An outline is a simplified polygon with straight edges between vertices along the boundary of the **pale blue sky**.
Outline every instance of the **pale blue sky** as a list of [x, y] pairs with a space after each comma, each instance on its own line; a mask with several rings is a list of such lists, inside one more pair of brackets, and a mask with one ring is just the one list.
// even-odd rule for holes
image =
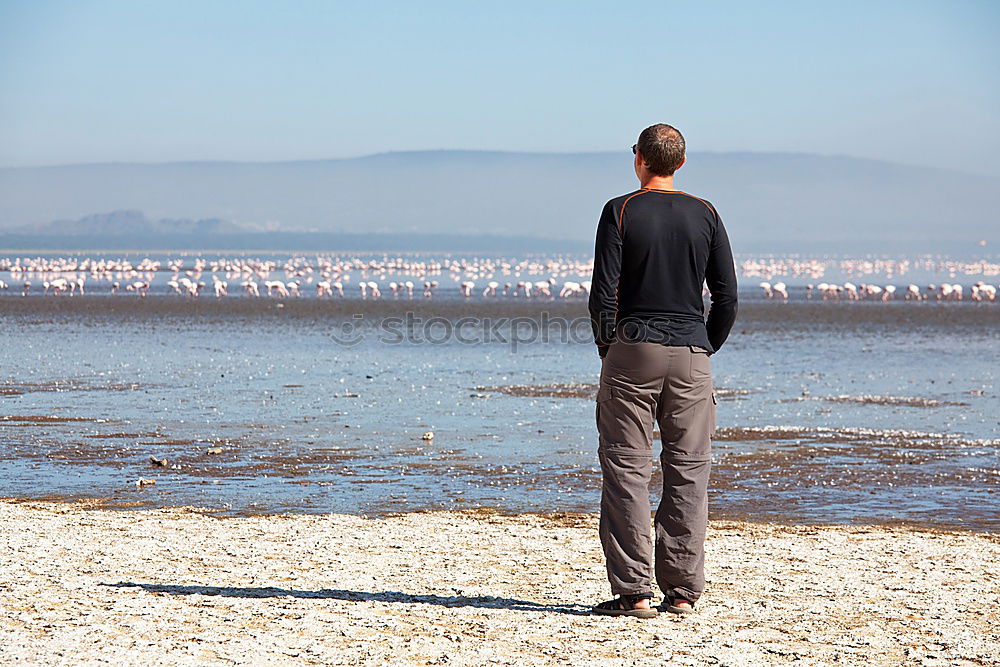
[[639, 128], [656, 121], [672, 122], [686, 133], [690, 150], [811, 152], [850, 155], [1000, 175], [1000, 3], [991, 1], [618, 3], [590, 2], [411, 2], [44, 0], [0, 0], [0, 166], [114, 161], [277, 160], [342, 157], [394, 150], [453, 148], [572, 152], [629, 149]]

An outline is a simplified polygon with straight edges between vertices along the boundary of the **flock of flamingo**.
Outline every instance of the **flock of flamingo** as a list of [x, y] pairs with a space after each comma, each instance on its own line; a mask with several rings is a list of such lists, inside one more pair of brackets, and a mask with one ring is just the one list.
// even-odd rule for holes
[[[134, 264], [129, 260], [62, 258], [0, 258], [0, 273], [9, 272], [11, 282], [26, 296], [40, 283], [42, 293], [56, 295], [93, 293], [95, 283], [111, 293], [126, 291], [146, 296], [156, 276], [164, 272], [170, 275], [165, 287], [176, 294], [194, 297], [201, 296], [211, 280], [211, 290], [218, 299], [227, 296], [236, 284], [247, 296], [301, 297], [310, 287], [318, 297], [345, 297], [351, 284], [361, 298], [379, 299], [385, 294], [412, 298], [418, 290], [423, 297], [431, 298], [448, 275], [464, 297], [480, 294], [484, 297], [510, 296], [564, 298], [589, 295], [590, 280], [567, 280], [592, 272], [592, 263], [564, 257], [535, 260], [480, 258], [438, 260], [395, 257], [375, 259], [317, 257], [312, 261], [305, 257], [292, 257], [283, 262], [249, 258], [208, 260], [196, 257], [190, 265], [183, 259], [173, 259], [162, 262], [146, 258]], [[0, 279], [0, 292], [10, 290], [10, 285]]]
[[[566, 256], [543, 259], [519, 259], [480, 257], [437, 259], [393, 257], [357, 258], [292, 256], [282, 261], [244, 257], [227, 259], [177, 258], [160, 261], [146, 257], [134, 264], [126, 259], [65, 257], [57, 258], [0, 258], [0, 275], [9, 274], [10, 284], [0, 279], [0, 293], [19, 290], [25, 296], [36, 291], [54, 296], [123, 291], [146, 297], [157, 275], [165, 275], [168, 292], [195, 298], [210, 289], [216, 298], [228, 297], [232, 288], [252, 297], [296, 298], [312, 292], [319, 298], [347, 297], [352, 293], [363, 299], [431, 297], [448, 278], [461, 296], [542, 298], [546, 299], [584, 297], [589, 294], [593, 261]], [[992, 276], [1000, 275], [1000, 265], [983, 261], [961, 262], [950, 260], [830, 260], [786, 258], [748, 259], [738, 266], [743, 277], [765, 277], [759, 284], [765, 298], [788, 301], [789, 289], [785, 282], [770, 280], [776, 276], [820, 278], [831, 268], [850, 276], [881, 272], [890, 278], [916, 270], [941, 273]], [[998, 286], [981, 280], [966, 288], [960, 283], [897, 286], [855, 282], [807, 284], [805, 298], [827, 301], [890, 301], [894, 299], [949, 301], [997, 302]]]
[[952, 278], [960, 275], [992, 277], [1000, 276], [1000, 264], [983, 259], [968, 261], [928, 256], [915, 259], [827, 258], [775, 257], [747, 259], [739, 263], [739, 270], [744, 277], [771, 281], [776, 277], [805, 278], [818, 281], [831, 272], [836, 272], [855, 280], [870, 275], [881, 275], [890, 280], [912, 273], [946, 275]]
[[[806, 298], [811, 299], [817, 294], [825, 301], [832, 300], [836, 301], [845, 300], [851, 301], [870, 300], [885, 302], [895, 299], [898, 288], [892, 284], [881, 286], [873, 284], [846, 282], [842, 284], [820, 283], [816, 285], [810, 284], [806, 285]], [[963, 301], [965, 292], [963, 285], [956, 283], [929, 284], [922, 290], [917, 284], [909, 283], [903, 293], [903, 300], [912, 300]], [[970, 286], [969, 293], [971, 301], [997, 302], [998, 286], [979, 281]], [[765, 281], [758, 284], [766, 298], [788, 301], [789, 296], [786, 284], [782, 282], [772, 283]]]

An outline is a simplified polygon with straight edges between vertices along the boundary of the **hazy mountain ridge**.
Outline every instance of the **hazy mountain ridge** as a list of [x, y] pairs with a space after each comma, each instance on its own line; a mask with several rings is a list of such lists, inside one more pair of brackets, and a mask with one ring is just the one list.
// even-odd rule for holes
[[146, 234], [164, 234], [191, 235], [241, 233], [250, 231], [236, 224], [216, 218], [204, 219], [168, 219], [152, 220], [146, 217], [143, 212], [132, 210], [121, 210], [108, 213], [91, 214], [74, 220], [58, 220], [39, 225], [33, 225], [11, 231], [17, 233], [41, 235], [107, 235], [138, 236]]
[[[141, 210], [152, 219], [215, 220], [220, 230], [228, 223], [243, 231], [253, 229], [347, 235], [370, 233], [511, 236], [590, 241], [602, 206], [608, 198], [636, 189], [629, 151], [611, 153], [552, 154], [475, 151], [432, 151], [389, 153], [346, 159], [256, 163], [200, 162], [154, 164], [106, 164], [0, 169], [0, 232], [11, 233], [15, 228], [89, 216], [97, 211]], [[676, 178], [678, 187], [711, 200], [721, 212], [736, 248], [822, 247], [832, 250], [863, 247], [873, 251], [888, 251], [898, 244], [925, 246], [929, 251], [944, 243], [970, 247], [981, 238], [998, 242], [995, 216], [1000, 204], [1000, 179], [943, 170], [925, 169], [862, 159], [801, 154], [745, 153], [693, 153]], [[190, 234], [213, 233], [195, 226]]]

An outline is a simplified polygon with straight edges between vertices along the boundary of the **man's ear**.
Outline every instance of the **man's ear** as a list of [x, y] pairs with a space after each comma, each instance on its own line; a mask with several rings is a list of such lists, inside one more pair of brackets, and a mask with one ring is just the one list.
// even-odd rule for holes
[[680, 169], [686, 162], [686, 155], [682, 160], [682, 162], [678, 165], [676, 169]]

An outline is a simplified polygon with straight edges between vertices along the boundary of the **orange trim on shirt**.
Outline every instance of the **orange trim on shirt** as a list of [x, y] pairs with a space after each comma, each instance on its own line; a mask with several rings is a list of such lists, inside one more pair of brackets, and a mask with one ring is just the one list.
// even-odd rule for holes
[[[639, 189], [641, 190], [627, 197], [623, 202], [619, 214], [619, 225], [620, 239], [622, 243], [622, 252], [624, 252], [624, 245], [623, 230], [625, 205], [633, 198], [649, 191], [648, 189]], [[621, 279], [621, 261], [620, 263], [618, 280], [616, 284], [615, 295], [615, 311], [614, 318], [615, 324], [613, 330], [613, 334], [617, 327], [617, 320], [619, 308], [619, 299]]]
[[619, 215], [619, 227], [620, 235], [623, 234], [623, 228], [625, 207], [628, 202], [633, 198], [649, 191], [651, 191], [647, 189], [643, 189], [631, 195], [624, 200], [621, 207]]

